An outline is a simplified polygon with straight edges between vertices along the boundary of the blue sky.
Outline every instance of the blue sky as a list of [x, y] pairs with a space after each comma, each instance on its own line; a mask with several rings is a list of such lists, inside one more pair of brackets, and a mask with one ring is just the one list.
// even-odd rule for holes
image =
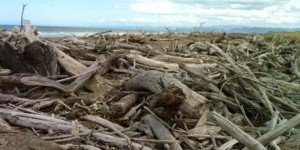
[[199, 26], [200, 22], [207, 26], [230, 25], [239, 25], [265, 27], [275, 27], [300, 28], [300, 0], [0, 0], [0, 24], [19, 24], [22, 4], [28, 4], [25, 11], [24, 18], [30, 19], [31, 23], [35, 25], [66, 26], [92, 26], [96, 27], [103, 26], [143, 26], [147, 25], [152, 26], [175, 26], [188, 27]]

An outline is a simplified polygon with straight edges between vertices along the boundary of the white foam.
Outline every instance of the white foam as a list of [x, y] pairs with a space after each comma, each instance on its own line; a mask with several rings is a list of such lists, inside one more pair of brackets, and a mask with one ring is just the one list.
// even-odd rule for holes
[[44, 32], [39, 31], [38, 33], [40, 34], [37, 36], [44, 37], [65, 37], [74, 35], [74, 36], [78, 37], [82, 37], [88, 35], [94, 34], [96, 32], [48, 32], [42, 31]]

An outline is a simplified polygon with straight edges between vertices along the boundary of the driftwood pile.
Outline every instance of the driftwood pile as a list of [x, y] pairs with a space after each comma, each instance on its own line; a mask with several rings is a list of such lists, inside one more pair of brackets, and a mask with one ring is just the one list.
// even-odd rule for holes
[[24, 29], [16, 28], [9, 33], [1, 33], [0, 50], [0, 84], [1, 88], [0, 101], [0, 132], [16, 132], [17, 127], [26, 127], [43, 139], [56, 142], [64, 149], [141, 149], [145, 150], [156, 149], [172, 149], [176, 150], [185, 149], [213, 149], [224, 150], [232, 148], [237, 149], [280, 149], [279, 145], [289, 136], [300, 132], [297, 127], [300, 123], [300, 50], [296, 41], [276, 41], [267, 42], [259, 35], [226, 34], [211, 32], [180, 33], [170, 32], [162, 34], [109, 34], [105, 32], [78, 38], [74, 36], [56, 39], [43, 39], [38, 37], [36, 31], [30, 26], [29, 21], [24, 20]]

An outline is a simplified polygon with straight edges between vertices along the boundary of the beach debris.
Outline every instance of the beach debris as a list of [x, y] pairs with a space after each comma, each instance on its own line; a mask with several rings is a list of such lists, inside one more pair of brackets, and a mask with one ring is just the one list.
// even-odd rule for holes
[[[71, 36], [58, 38], [42, 38], [38, 36], [37, 30], [31, 27], [28, 20], [23, 20], [24, 28], [16, 27], [9, 32], [0, 31], [0, 136], [10, 136], [9, 133], [22, 132], [33, 134], [42, 141], [51, 141], [59, 149], [141, 149], [145, 150], [158, 149], [217, 149], [221, 150], [232, 149], [279, 149], [286, 145], [286, 141], [291, 142], [297, 139], [295, 135], [300, 132], [299, 127], [300, 97], [299, 69], [300, 64], [299, 49], [300, 41], [278, 40], [274, 39], [270, 40], [264, 39], [265, 35], [233, 33], [205, 32], [180, 33], [169, 30], [165, 33], [134, 33], [119, 34], [108, 31], [82, 37]], [[0, 147], [2, 142], [0, 137]]]

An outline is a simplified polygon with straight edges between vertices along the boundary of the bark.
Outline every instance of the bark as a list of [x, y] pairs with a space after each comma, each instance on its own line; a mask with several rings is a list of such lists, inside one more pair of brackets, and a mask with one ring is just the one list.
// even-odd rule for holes
[[193, 110], [197, 109], [203, 104], [207, 101], [207, 99], [201, 95], [197, 93], [182, 83], [178, 80], [164, 73], [152, 70], [153, 71], [146, 71], [137, 75], [126, 82], [125, 82], [124, 86], [125, 90], [147, 90], [157, 94], [161, 93], [163, 90], [171, 86], [174, 86], [182, 90], [186, 98], [181, 106], [181, 110], [185, 111], [186, 112], [189, 110]]
[[29, 44], [25, 47], [23, 52], [15, 49], [8, 43], [6, 42], [0, 41], [0, 65], [6, 69], [10, 69], [13, 73], [27, 73], [38, 74], [44, 76], [58, 75], [58, 69], [56, 57], [51, 46], [47, 46], [40, 42], [35, 41], [35, 42]]
[[25, 33], [25, 35], [29, 42], [30, 43], [37, 41], [43, 43], [43, 41], [34, 34], [34, 31], [31, 26], [29, 20], [25, 20], [24, 18], [23, 22]]
[[4, 76], [9, 75], [13, 72], [12, 71], [8, 69], [0, 69], [0, 76]]
[[[72, 123], [58, 119], [52, 117], [35, 114], [29, 114], [12, 110], [4, 109], [0, 108], [0, 116], [4, 119], [13, 124], [25, 127], [39, 129], [46, 131], [50, 129], [57, 132], [71, 133], [73, 128]], [[79, 131], [83, 133], [91, 133], [91, 136], [97, 140], [114, 144], [115, 145], [123, 146], [127, 146], [128, 144], [127, 140], [124, 138], [122, 138], [102, 133], [97, 132], [93, 132], [89, 129], [79, 124], [77, 126], [79, 127]], [[140, 144], [139, 143], [131, 142], [129, 145], [135, 149], [147, 150], [151, 150], [152, 149], [148, 147]]]
[[57, 57], [59, 63], [64, 67], [66, 71], [72, 75], [78, 75], [86, 71], [87, 69], [87, 67], [82, 64], [62, 51], [56, 47], [54, 45], [54, 50]]
[[149, 108], [158, 116], [162, 118], [168, 119], [173, 116], [174, 116], [178, 113], [178, 109], [179, 109], [181, 104], [184, 102], [185, 98], [185, 96], [182, 90], [177, 87], [171, 86], [162, 91], [162, 92], [158, 94], [154, 94], [147, 97], [147, 102], [146, 102]]
[[0, 133], [3, 132], [9, 132], [13, 130], [13, 129], [5, 120], [0, 117]]
[[204, 62], [203, 61], [202, 59], [194, 58], [188, 58], [177, 56], [170, 55], [166, 54], [161, 54], [163, 55], [159, 55], [153, 58], [155, 60], [168, 62], [177, 63], [195, 63], [199, 64]]
[[54, 88], [64, 92], [67, 93], [75, 92], [77, 90], [82, 86], [83, 86], [86, 81], [92, 77], [92, 76], [97, 70], [99, 63], [97, 60], [93, 65], [90, 66], [84, 74], [82, 74], [75, 80], [70, 84], [67, 86], [64, 85], [52, 80], [45, 77], [40, 76], [18, 75], [4, 76], [0, 76], [0, 86], [5, 86], [10, 84], [17, 85], [36, 86], [41, 86], [45, 87]]
[[21, 98], [14, 95], [8, 94], [4, 94], [0, 93], [0, 104], [5, 103], [13, 103], [26, 102], [30, 102], [28, 101], [34, 102], [34, 100], [29, 99], [25, 98]]
[[263, 150], [267, 150], [263, 145], [248, 134], [246, 133], [238, 127], [233, 123], [227, 119], [215, 112], [212, 112], [210, 116], [213, 122], [214, 122], [217, 124], [228, 133], [237, 140], [242, 143], [248, 148], [250, 149]]
[[40, 76], [24, 75], [18, 74], [14, 74], [16, 75], [6, 76], [0, 76], [0, 86], [5, 86], [10, 85], [14, 86], [18, 85], [35, 86], [40, 86], [54, 88], [64, 92], [66, 92], [68, 91], [66, 86], [55, 81], [49, 79], [45, 77]]
[[170, 140], [175, 142], [172, 144], [170, 144], [172, 150], [182, 150], [182, 149], [179, 143], [172, 135], [168, 129], [158, 120], [153, 115], [149, 114], [145, 116], [142, 119], [146, 124], [150, 126], [155, 135], [161, 140]]
[[118, 101], [110, 105], [109, 110], [109, 115], [112, 116], [117, 116], [119, 117], [125, 114], [126, 114], [126, 112], [130, 110], [132, 106], [133, 107], [137, 102], [138, 100], [138, 94], [134, 93], [130, 94], [129, 94], [125, 96]]
[[148, 66], [152, 67], [168, 69], [173, 70], [179, 70], [179, 68], [178, 64], [174, 63], [167, 63], [160, 61], [155, 60], [148, 58], [145, 57], [140, 55], [129, 54], [125, 56], [128, 57], [126, 58], [133, 59], [138, 63]]

